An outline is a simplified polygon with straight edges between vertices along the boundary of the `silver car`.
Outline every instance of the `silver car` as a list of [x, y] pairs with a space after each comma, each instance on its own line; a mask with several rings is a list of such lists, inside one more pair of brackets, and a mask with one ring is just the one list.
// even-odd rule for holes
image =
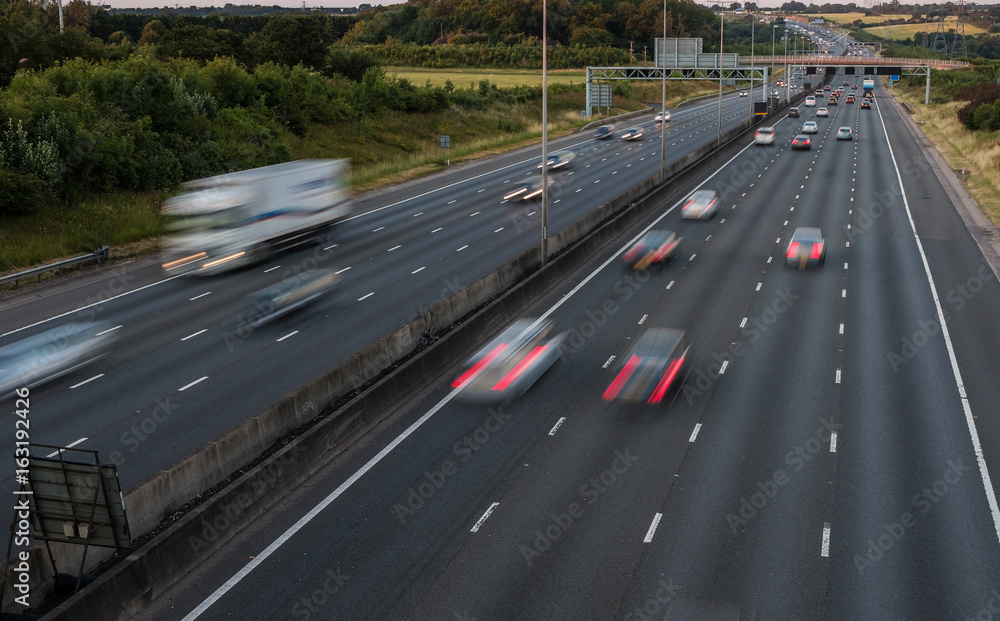
[[852, 140], [853, 138], [852, 128], [845, 126], [839, 128], [836, 137], [837, 140]]
[[88, 322], [84, 323], [70, 323], [23, 339], [0, 348], [0, 397], [7, 397], [19, 388], [31, 388], [72, 372], [104, 356], [109, 350], [117, 334], [109, 322]]
[[621, 136], [621, 140], [641, 140], [643, 136], [643, 129], [640, 127], [633, 127], [624, 131]]
[[682, 217], [686, 219], [707, 219], [713, 217], [718, 210], [719, 206], [719, 200], [716, 191], [712, 190], [696, 190], [690, 197], [688, 201], [682, 208]]
[[801, 131], [805, 134], [814, 134], [818, 133], [818, 124], [813, 121], [808, 121], [803, 124]]

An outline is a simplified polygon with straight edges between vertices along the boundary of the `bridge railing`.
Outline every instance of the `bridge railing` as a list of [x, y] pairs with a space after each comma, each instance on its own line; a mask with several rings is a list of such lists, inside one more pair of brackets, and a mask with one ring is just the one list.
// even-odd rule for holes
[[814, 54], [812, 55], [771, 55], [740, 56], [739, 61], [741, 65], [784, 64], [842, 65], [847, 66], [880, 65], [903, 66], [917, 66], [928, 65], [934, 68], [965, 68], [972, 65], [966, 61], [888, 57], [848, 57], [832, 55]]

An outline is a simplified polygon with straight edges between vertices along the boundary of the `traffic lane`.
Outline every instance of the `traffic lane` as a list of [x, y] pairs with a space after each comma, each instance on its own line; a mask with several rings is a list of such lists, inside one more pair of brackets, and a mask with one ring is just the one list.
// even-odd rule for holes
[[[516, 601], [524, 603], [514, 607], [507, 605], [503, 618], [523, 618], [525, 611], [549, 610], [551, 606], [559, 609], [559, 617], [574, 618], [575, 611], [593, 610], [596, 604], [595, 600], [587, 594], [580, 593], [579, 589], [573, 590], [567, 585], [553, 583], [550, 577], [531, 574], [523, 578], [518, 568], [508, 569], [506, 562], [497, 567], [468, 567], [482, 557], [495, 558], [499, 553], [477, 551], [474, 546], [468, 553], [464, 548], [461, 557], [463, 561], [456, 561], [448, 571], [456, 573], [455, 578], [444, 578], [440, 581], [443, 586], [428, 596], [415, 614], [417, 618], [436, 618], [449, 609], [460, 610], [474, 616], [484, 611], [495, 611], [489, 590], [480, 589], [470, 582], [480, 582], [480, 576], [487, 575], [481, 581], [483, 585], [501, 583], [505, 585], [515, 583], [512, 587], [517, 593]], [[762, 257], [750, 279], [745, 273], [734, 277], [732, 273], [741, 271], [732, 269], [732, 265], [744, 265], [744, 261], [734, 260], [733, 256], [722, 255], [718, 266], [706, 268], [704, 263], [696, 263], [702, 268], [701, 273], [728, 274], [730, 278], [723, 278], [723, 283], [714, 278], [712, 288], [723, 291], [720, 297], [727, 297], [733, 304], [729, 306], [711, 303], [710, 296], [696, 294], [684, 296], [685, 284], [699, 287], [698, 276], [687, 277], [683, 274], [676, 279], [670, 295], [681, 297], [672, 299], [687, 300], [687, 310], [683, 313], [673, 308], [666, 311], [663, 316], [676, 321], [691, 329], [694, 341], [700, 344], [708, 339], [701, 338], [714, 333], [715, 329], [699, 330], [699, 326], [707, 324], [713, 328], [719, 324], [714, 313], [732, 314], [731, 306], [739, 307], [740, 303], [733, 301], [738, 295], [733, 290], [741, 292], [744, 298], [749, 298], [754, 289], [751, 284], [759, 278], [760, 270], [764, 263]], [[551, 489], [553, 482], [549, 481], [546, 473], [557, 468], [553, 465], [544, 470], [539, 463], [532, 472], [536, 473], [543, 469], [542, 480], [538, 485], [523, 483], [525, 490], [517, 494], [528, 498], [518, 498], [513, 491], [499, 501], [499, 508], [490, 516], [488, 524], [492, 524], [495, 516], [513, 511], [523, 512], [522, 505], [530, 511], [540, 511], [539, 506], [546, 507], [544, 499], [553, 496]], [[601, 559], [601, 552], [596, 552], [621, 525], [610, 525], [605, 522], [578, 529], [576, 532], [588, 537], [585, 542], [572, 546], [572, 550], [584, 550], [591, 560], [574, 559], [561, 562], [562, 568], [558, 575], [566, 573], [566, 567], [586, 567], [595, 565], [594, 558]], [[577, 585], [588, 585], [593, 590], [593, 577], [583, 576], [571, 572], [568, 582]], [[543, 537], [540, 543], [533, 549], [521, 548], [522, 555], [533, 561], [539, 547], [546, 548], [547, 538]], [[631, 421], [630, 416], [645, 409], [622, 408], [622, 420], [613, 421], [619, 423]], [[590, 387], [591, 401], [598, 401], [598, 392], [613, 378], [609, 376], [597, 387]], [[687, 426], [683, 433], [674, 433], [670, 435], [682, 438], [688, 436], [696, 418], [685, 422]], [[645, 532], [649, 523], [639, 519], [633, 526], [632, 531]], [[655, 315], [639, 318], [646, 325], [663, 325], [661, 321], [657, 321]], [[568, 594], [555, 606], [551, 603], [553, 592]], [[555, 462], [561, 464], [567, 462], [579, 463], [582, 457], [560, 458]], [[623, 543], [618, 540], [611, 542], [609, 549], [622, 550]], [[564, 394], [576, 394], [581, 390], [585, 390], [584, 385], [564, 391]], [[729, 346], [728, 335], [720, 337], [724, 342], [715, 343], [716, 347]], [[707, 242], [699, 250], [699, 256], [711, 256], [711, 252], [706, 251]], [[738, 316], [730, 316], [734, 331], [738, 329]], [[449, 599], [451, 593], [463, 593], [461, 600], [456, 602], [454, 598]], [[605, 602], [618, 600], [618, 595], [597, 599]], [[572, 420], [568, 419], [563, 428], [568, 430], [573, 428]], [[770, 231], [767, 235], [769, 249], [774, 248]], [[603, 328], [598, 338], [606, 341], [604, 333], [610, 328]], [[580, 441], [573, 441], [569, 446], [576, 447], [586, 443]], [[627, 558], [616, 562], [628, 567], [627, 555], [622, 554]], [[626, 317], [616, 317], [616, 323], [625, 323]], [[621, 520], [621, 511], [615, 511], [616, 520]], [[541, 488], [538, 499], [534, 497], [535, 490]], [[596, 618], [605, 618], [609, 615], [597, 613]], [[570, 484], [566, 489], [566, 494], [576, 486]], [[654, 515], [651, 509], [646, 512], [649, 519]], [[458, 588], [453, 587], [457, 579], [462, 586]], [[618, 575], [630, 572], [626, 570], [614, 572]], [[603, 576], [600, 582], [609, 583], [608, 578]], [[496, 541], [496, 535], [487, 539], [491, 542]], [[578, 519], [582, 517], [582, 511], [576, 511]], [[704, 294], [704, 285], [702, 281], [700, 294]], [[602, 432], [598, 435], [608, 436], [611, 432]], [[674, 418], [675, 411], [671, 410], [671, 418]], [[522, 481], [518, 481], [518, 490], [522, 485]], [[518, 505], [513, 510], [509, 507], [514, 504]], [[586, 467], [577, 467], [578, 470], [586, 470]], [[512, 521], [519, 524], [524, 519]], [[619, 358], [625, 351], [618, 351]], [[596, 412], [589, 417], [596, 419]], [[730, 292], [734, 295], [726, 296], [725, 292]], [[635, 493], [627, 496], [635, 499]], [[755, 218], [754, 222], [765, 220]], [[610, 563], [596, 563], [605, 566]], [[573, 554], [568, 551], [563, 556]], [[713, 362], [711, 358], [704, 363]], [[735, 284], [729, 285], [730, 279]], [[625, 409], [632, 410], [626, 414]]]
[[[646, 554], [617, 616], [659, 605], [653, 599], [665, 578], [676, 587], [675, 597], [727, 603], [768, 616], [814, 618], [822, 599], [821, 543], [834, 461], [821, 456], [837, 418], [838, 323], [843, 311], [838, 301], [842, 274], [834, 270], [800, 272], [780, 265], [764, 275], [764, 286], [744, 318], [735, 327], [738, 334], [711, 358], [715, 364], [695, 371], [684, 394], [708, 401], [700, 431], [667, 502], [650, 553]], [[720, 361], [732, 361], [724, 373], [719, 373]], [[773, 257], [781, 263], [783, 252], [776, 247]], [[744, 507], [742, 501], [752, 497], [754, 503]]]
[[[877, 144], [863, 154], [878, 162], [864, 192], [876, 193], [888, 206], [878, 218], [863, 209], [856, 215], [851, 255], [867, 269], [852, 272], [852, 310], [858, 321], [848, 323], [848, 352], [859, 351], [857, 364], [845, 376], [845, 384], [856, 386], [847, 393], [845, 410], [859, 419], [845, 434], [843, 464], [853, 466], [841, 473], [844, 499], [837, 502], [846, 535], [840, 539], [837, 579], [831, 583], [837, 614], [862, 618], [912, 618], [916, 616], [968, 616], [979, 608], [960, 605], [964, 601], [978, 601], [995, 576], [995, 536], [977, 476], [963, 476], [959, 467], [946, 474], [953, 484], [962, 476], [963, 487], [945, 503], [933, 494], [934, 485], [951, 464], [975, 464], [942, 338], [937, 333], [937, 321], [926, 278], [898, 195], [893, 199], [882, 180], [896, 177], [885, 144]], [[913, 365], [907, 356], [915, 334], [923, 346]], [[963, 576], [965, 571], [975, 574], [952, 581], [943, 589], [938, 575]], [[871, 317], [893, 318], [873, 327]], [[924, 488], [932, 491], [930, 500], [919, 495]], [[870, 377], [886, 378], [872, 387]], [[932, 559], [933, 569], [911, 570], [928, 566], [927, 559]], [[872, 476], [872, 472], [885, 472], [884, 478]]]

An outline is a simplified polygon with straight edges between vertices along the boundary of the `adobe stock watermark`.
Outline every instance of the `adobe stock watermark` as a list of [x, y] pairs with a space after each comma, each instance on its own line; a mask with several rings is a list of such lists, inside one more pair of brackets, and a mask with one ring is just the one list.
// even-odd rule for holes
[[336, 568], [327, 568], [322, 574], [319, 586], [310, 593], [298, 600], [291, 610], [294, 617], [303, 621], [309, 621], [315, 615], [319, 618], [330, 618], [326, 615], [319, 615], [320, 611], [333, 597], [339, 593], [344, 585], [352, 576], [346, 575], [338, 565]]
[[200, 523], [201, 529], [199, 535], [189, 535], [188, 544], [195, 555], [212, 550], [214, 543], [235, 524], [240, 523], [240, 517], [258, 500], [275, 489], [284, 485], [283, 480], [287, 472], [287, 468], [309, 452], [298, 444], [292, 444], [278, 455], [268, 461], [267, 465], [254, 474], [248, 482], [250, 491], [240, 493], [220, 506], [221, 512], [217, 512], [209, 519], [203, 516]]
[[[874, 191], [872, 194], [875, 200], [865, 206], [855, 205], [857, 213], [857, 222], [855, 226], [844, 225], [844, 232], [850, 238], [852, 233], [859, 234], [866, 232], [874, 226], [875, 222], [888, 213], [890, 208], [902, 204], [902, 193], [897, 180], [885, 191]], [[915, 156], [903, 162], [899, 169], [902, 177], [909, 182], [930, 171], [930, 166], [923, 157]]]
[[663, 618], [662, 613], [674, 598], [677, 596], [681, 589], [679, 585], [674, 584], [672, 578], [659, 579], [657, 591], [641, 605], [637, 605], [624, 617], [623, 621], [631, 621], [635, 620], [646, 621], [659, 621]]
[[489, 414], [482, 424], [453, 445], [452, 452], [458, 460], [445, 459], [436, 470], [425, 471], [418, 481], [407, 490], [405, 499], [394, 504], [392, 509], [402, 526], [419, 511], [442, 489], [457, 475], [461, 464], [467, 463], [510, 419], [510, 415], [503, 413], [501, 406], [495, 410], [489, 409]]
[[[141, 419], [138, 423], [132, 424], [119, 438], [119, 444], [123, 446], [130, 455], [134, 453], [158, 431], [161, 427], [180, 406], [171, 402], [171, 396], [156, 400], [149, 414]], [[120, 450], [114, 450], [109, 455], [109, 461], [120, 468], [126, 461], [126, 455]]]
[[626, 449], [616, 451], [609, 467], [582, 485], [579, 490], [580, 501], [571, 502], [564, 511], [550, 513], [550, 523], [543, 528], [534, 530], [534, 539], [528, 544], [519, 544], [518, 548], [529, 567], [566, 534], [578, 520], [586, 514], [585, 505], [593, 505], [617, 483], [635, 464], [639, 458]]
[[908, 510], [901, 513], [897, 521], [883, 523], [875, 537], [868, 539], [865, 551], [854, 555], [853, 562], [860, 575], [864, 575], [865, 570], [873, 567], [902, 540], [906, 533], [919, 524], [919, 517], [925, 515], [949, 493], [971, 468], [961, 464], [961, 460], [957, 458], [947, 462], [947, 468], [940, 478], [922, 489], [911, 498], [912, 511]]
[[808, 463], [815, 459], [824, 448], [830, 446], [832, 433], [840, 429], [842, 425], [836, 421], [835, 416], [828, 420], [820, 418], [820, 427], [804, 444], [793, 447], [785, 456], [785, 462], [789, 469], [779, 468], [766, 481], [757, 481], [753, 492], [747, 496], [741, 497], [738, 505], [734, 512], [727, 513], [725, 518], [735, 536], [740, 528], [745, 526], [765, 508], [792, 479], [793, 475], [802, 471]]
[[769, 152], [759, 149], [751, 149], [741, 161], [734, 166], [734, 170], [718, 184], [716, 190], [719, 196], [719, 200], [725, 200], [734, 194], [741, 193], [748, 182], [761, 172], [769, 157]]
[[790, 288], [786, 287], [785, 291], [779, 291], [769, 305], [755, 317], [749, 318], [741, 329], [739, 336], [725, 351], [713, 353], [712, 360], [705, 369], [700, 367], [693, 371], [683, 387], [683, 394], [689, 405], [693, 405], [695, 399], [702, 396], [712, 389], [726, 368], [747, 352], [745, 341], [750, 345], [755, 343], [774, 326], [780, 316], [788, 311], [801, 296], [792, 293]]
[[620, 305], [633, 297], [651, 279], [651, 274], [661, 268], [660, 264], [653, 264], [646, 270], [636, 270], [632, 273], [627, 274], [615, 282], [611, 290], [618, 296], [605, 298], [597, 308], [585, 311], [583, 319], [569, 329], [567, 337], [561, 344], [562, 352], [576, 353], [581, 350], [590, 339], [622, 309]]

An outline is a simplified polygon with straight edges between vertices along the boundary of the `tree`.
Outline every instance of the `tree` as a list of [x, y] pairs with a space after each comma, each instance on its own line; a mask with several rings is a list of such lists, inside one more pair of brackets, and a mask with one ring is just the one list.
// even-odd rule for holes
[[322, 69], [327, 65], [327, 46], [329, 42], [324, 39], [325, 29], [321, 19], [311, 16], [299, 16], [281, 15], [270, 20], [263, 29], [250, 37], [246, 44], [247, 51], [251, 59], [258, 64], [270, 61], [287, 66], [294, 66], [300, 63], [307, 67]]
[[143, 27], [141, 36], [139, 40], [139, 45], [153, 45], [159, 42], [161, 38], [166, 32], [166, 28], [160, 20], [154, 19], [149, 22]]

